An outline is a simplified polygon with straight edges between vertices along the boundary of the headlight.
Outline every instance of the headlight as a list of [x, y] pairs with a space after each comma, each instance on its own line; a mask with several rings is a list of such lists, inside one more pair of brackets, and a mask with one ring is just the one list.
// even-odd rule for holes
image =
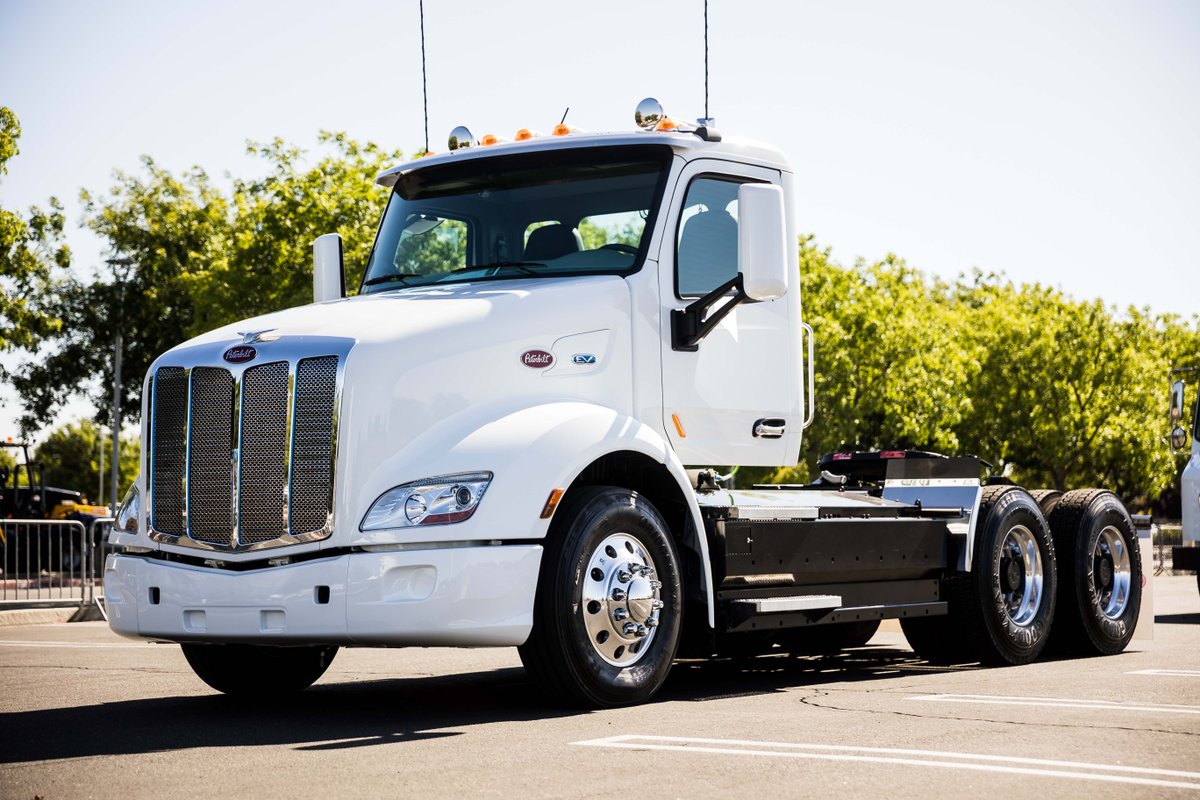
[[128, 533], [138, 533], [138, 521], [140, 505], [140, 493], [137, 487], [136, 478], [123, 500], [118, 510], [114, 526], [117, 530]]
[[437, 476], [397, 486], [387, 491], [374, 502], [364, 518], [360, 527], [363, 531], [456, 523], [468, 519], [473, 515], [493, 476], [490, 471]]

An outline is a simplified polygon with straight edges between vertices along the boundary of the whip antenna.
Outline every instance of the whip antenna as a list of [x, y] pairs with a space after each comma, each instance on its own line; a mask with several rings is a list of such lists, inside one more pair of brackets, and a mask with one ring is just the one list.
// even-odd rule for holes
[[424, 27], [423, 0], [419, 0], [420, 26], [422, 69], [423, 106], [424, 110], [424, 149], [427, 154], [429, 151], [428, 101], [426, 70], [425, 38]]
[[708, 0], [704, 0], [704, 116], [706, 120], [710, 120], [709, 113], [709, 70], [708, 63], [709, 57], [708, 34]]

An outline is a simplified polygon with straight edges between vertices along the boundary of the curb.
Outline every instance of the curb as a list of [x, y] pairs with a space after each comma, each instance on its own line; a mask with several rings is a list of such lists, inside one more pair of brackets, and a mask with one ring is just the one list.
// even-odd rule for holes
[[0, 628], [11, 626], [62, 623], [68, 622], [78, 610], [77, 606], [65, 608], [18, 609], [6, 610], [0, 610]]

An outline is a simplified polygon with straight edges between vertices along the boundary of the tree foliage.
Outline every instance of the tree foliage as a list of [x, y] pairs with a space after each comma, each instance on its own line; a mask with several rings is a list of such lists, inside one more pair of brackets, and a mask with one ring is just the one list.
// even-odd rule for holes
[[[61, 324], [53, 312], [60, 271], [69, 265], [70, 249], [61, 241], [65, 219], [61, 204], [52, 196], [46, 210], [36, 206], [29, 209], [27, 216], [0, 207], [0, 351], [32, 348], [44, 337], [59, 331]], [[20, 123], [12, 109], [0, 105], [0, 176], [6, 175], [8, 162], [19, 154]]]
[[[34, 457], [43, 467], [46, 485], [77, 491], [94, 500], [98, 498], [97, 493], [101, 472], [101, 448], [104, 450], [103, 478], [106, 496], [110, 486], [111, 439], [90, 421], [82, 421], [57, 428], [51, 432], [37, 449]], [[124, 495], [136, 476], [139, 468], [140, 444], [137, 436], [121, 436], [118, 476], [118, 499]]]
[[[744, 471], [742, 480], [808, 480], [821, 453], [858, 449], [912, 448], [981, 456], [999, 471], [1031, 487], [1110, 486], [1128, 499], [1160, 497], [1176, 483], [1182, 462], [1163, 442], [1166, 377], [1170, 366], [1200, 364], [1198, 322], [1074, 300], [1047, 286], [1013, 284], [999, 276], [976, 272], [953, 281], [933, 279], [896, 256], [842, 267], [809, 236], [799, 243], [804, 315], [816, 331], [817, 421], [806, 433], [801, 463], [792, 469]], [[26, 429], [43, 426], [72, 394], [86, 390], [101, 409], [107, 406], [112, 376], [111, 342], [118, 330], [124, 338], [122, 413], [130, 420], [139, 410], [142, 377], [156, 355], [195, 334], [239, 319], [308, 302], [311, 295], [311, 243], [322, 233], [337, 232], [344, 238], [348, 286], [358, 285], [388, 193], [373, 183], [374, 176], [401, 156], [337, 133], [322, 132], [315, 157], [282, 140], [247, 145], [264, 167], [262, 175], [217, 184], [199, 167], [175, 175], [147, 157], [136, 174], [117, 173], [107, 193], [84, 192], [85, 224], [107, 242], [109, 262], [86, 280], [59, 277], [71, 254], [60, 242], [64, 219], [57, 203], [23, 217], [0, 209], [1, 346], [37, 352], [11, 377], [24, 403]], [[462, 263], [466, 239], [449, 223], [404, 243], [396, 256], [432, 269], [428, 262]], [[585, 221], [579, 227], [586, 246], [637, 239], [637, 225]], [[19, 128], [12, 113], [0, 108], [0, 168], [15, 155]], [[74, 458], [83, 459], [87, 427], [59, 433], [47, 455], [75, 448]]]

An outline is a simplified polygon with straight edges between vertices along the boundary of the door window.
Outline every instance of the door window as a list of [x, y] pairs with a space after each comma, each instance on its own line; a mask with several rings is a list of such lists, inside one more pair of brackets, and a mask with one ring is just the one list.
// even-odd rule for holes
[[737, 214], [739, 182], [732, 178], [700, 177], [692, 181], [687, 190], [678, 227], [676, 261], [676, 292], [679, 297], [697, 297], [705, 295], [736, 276], [738, 272], [738, 239]]

